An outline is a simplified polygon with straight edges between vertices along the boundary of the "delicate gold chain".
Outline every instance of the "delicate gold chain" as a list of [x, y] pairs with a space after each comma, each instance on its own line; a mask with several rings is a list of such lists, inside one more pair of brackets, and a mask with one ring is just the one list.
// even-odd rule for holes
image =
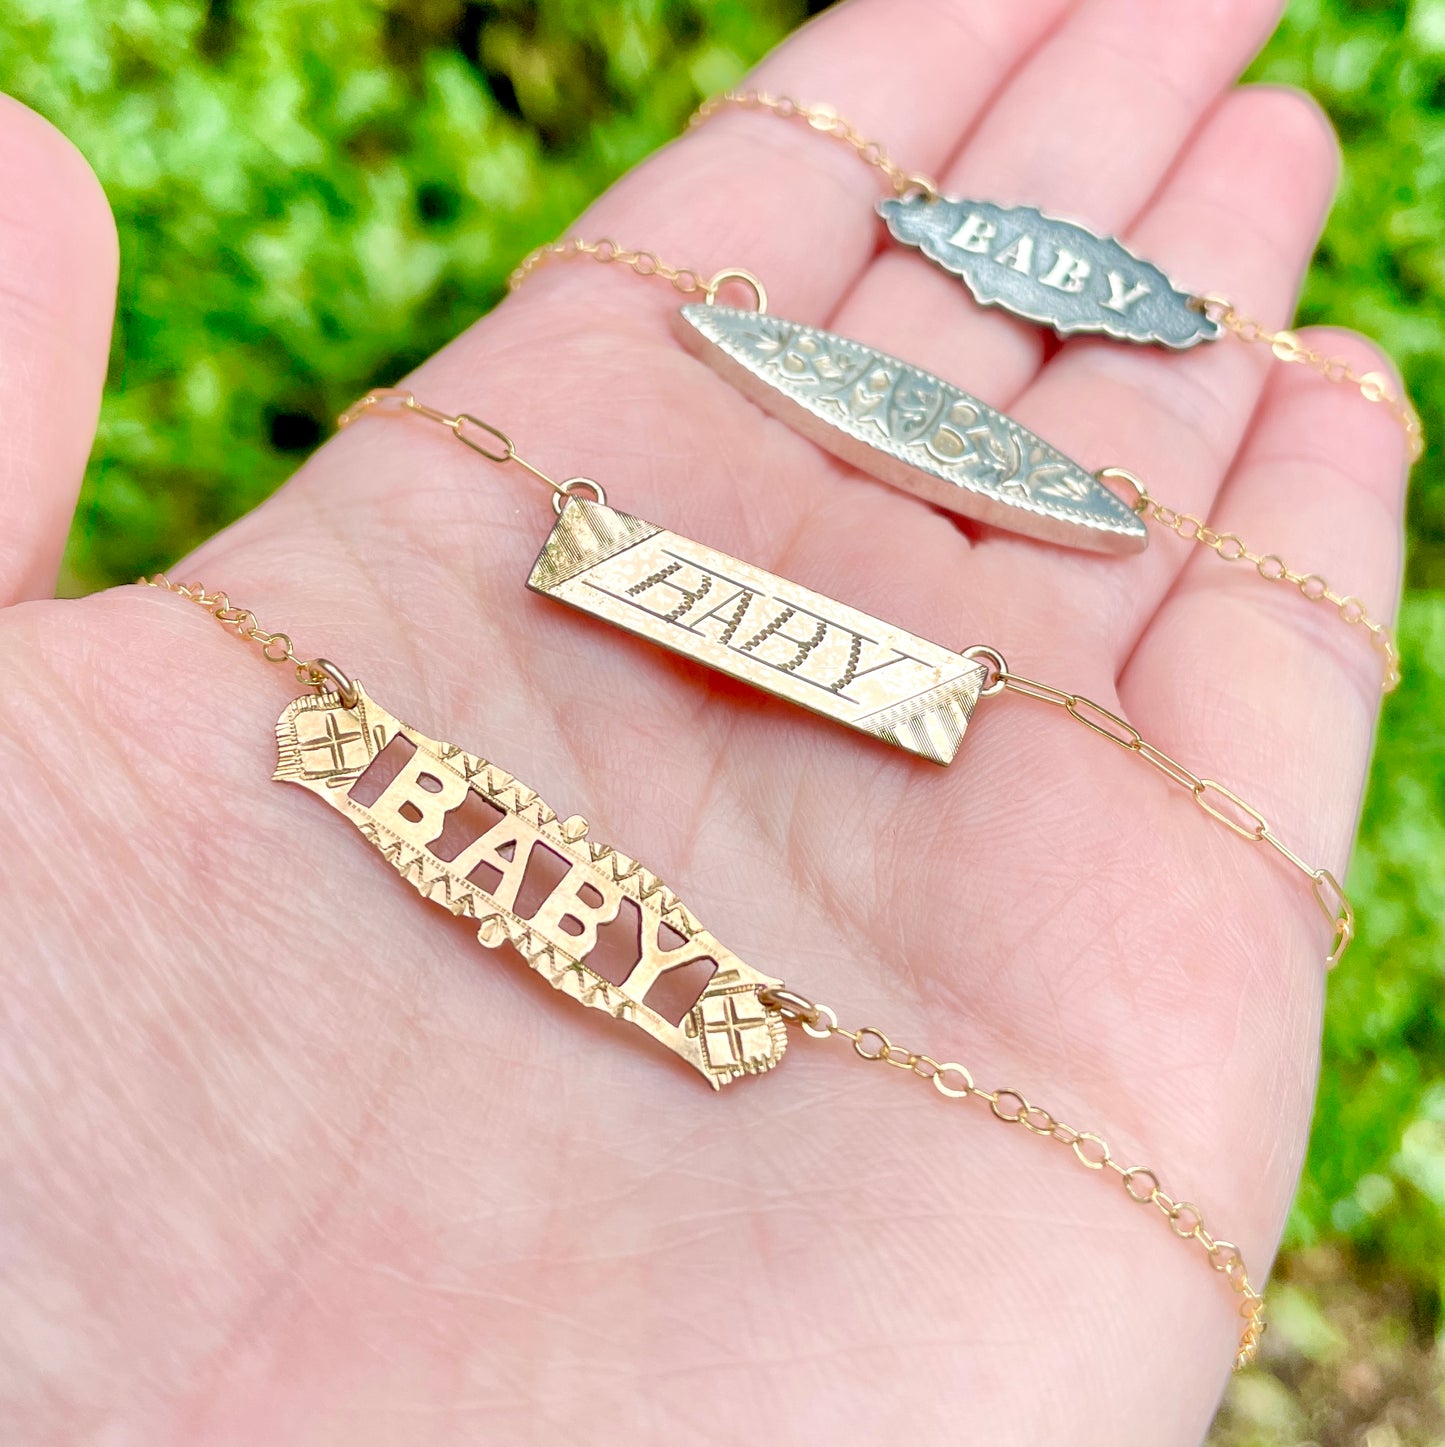
[[303, 659], [296, 652], [292, 639], [284, 632], [270, 632], [261, 627], [255, 614], [250, 610], [233, 606], [224, 591], [209, 592], [202, 583], [183, 584], [174, 582], [162, 573], [137, 579], [138, 585], [166, 591], [196, 604], [244, 641], [258, 646], [264, 658], [271, 663], [289, 663], [293, 665], [298, 683], [322, 691], [336, 691], [348, 708], [355, 705], [357, 694], [354, 682], [334, 664], [324, 658]]
[[537, 247], [511, 272], [508, 281], [509, 292], [514, 292], [538, 269], [552, 262], [584, 258], [610, 265], [620, 265], [645, 278], [655, 277], [667, 282], [681, 295], [701, 295], [711, 304], [728, 283], [738, 283], [751, 289], [754, 295], [754, 310], [767, 311], [767, 293], [761, 279], [744, 268], [727, 267], [704, 279], [700, 271], [691, 267], [675, 268], [660, 260], [655, 253], [625, 248], [610, 238], [602, 238], [595, 242], [573, 236]]
[[756, 90], [728, 92], [704, 101], [689, 120], [689, 126], [696, 126], [723, 109], [763, 110], [787, 119], [797, 119], [821, 134], [837, 139], [851, 148], [865, 164], [884, 173], [897, 196], [920, 193], [932, 201], [939, 198], [938, 184], [925, 175], [907, 172], [893, 161], [881, 143], [862, 136], [855, 127], [826, 105], [807, 106], [786, 96], [776, 96]]
[[991, 674], [981, 693], [986, 697], [1007, 690], [1063, 709], [1073, 720], [1151, 765], [1166, 779], [1187, 791], [1199, 808], [1227, 830], [1249, 843], [1267, 845], [1309, 880], [1313, 898], [1332, 927], [1332, 943], [1324, 964], [1330, 969], [1337, 965], [1355, 934], [1355, 912], [1334, 874], [1328, 868], [1312, 866], [1281, 840], [1262, 813], [1220, 782], [1198, 775], [1169, 754], [1145, 740], [1136, 726], [1092, 700], [1013, 673], [999, 651], [982, 644], [964, 648], [963, 655], [985, 663]]
[[515, 463], [551, 489], [554, 509], [559, 515], [567, 499], [584, 487], [590, 490], [596, 503], [606, 505], [606, 491], [593, 478], [573, 477], [559, 482], [520, 455], [509, 436], [493, 425], [469, 413], [450, 414], [422, 403], [412, 392], [399, 388], [374, 388], [338, 416], [338, 427], [344, 429], [368, 412], [409, 412], [443, 426], [463, 445], [491, 461], [502, 464]]
[[1012, 1088], [980, 1089], [966, 1066], [894, 1045], [883, 1031], [871, 1025], [852, 1030], [841, 1027], [834, 1011], [788, 989], [761, 990], [759, 998], [812, 1038], [825, 1040], [836, 1037], [849, 1041], [859, 1059], [890, 1065], [931, 1083], [941, 1096], [954, 1100], [975, 1098], [987, 1103], [995, 1119], [1071, 1148], [1080, 1164], [1091, 1171], [1113, 1171], [1134, 1203], [1156, 1207], [1179, 1239], [1194, 1242], [1204, 1251], [1212, 1268], [1222, 1274], [1240, 1299], [1239, 1315], [1244, 1319], [1234, 1365], [1239, 1370], [1254, 1360], [1265, 1326], [1263, 1296], [1252, 1284], [1239, 1247], [1210, 1233], [1201, 1210], [1188, 1201], [1177, 1200], [1163, 1190], [1157, 1174], [1148, 1167], [1123, 1165], [1098, 1133], [1074, 1129]]
[[[1150, 494], [1142, 480], [1125, 468], [1106, 467], [1094, 474], [1100, 482], [1124, 481], [1135, 494], [1131, 504], [1141, 517], [1154, 520], [1186, 540], [1204, 544], [1227, 561], [1244, 561], [1254, 566], [1265, 580], [1295, 585], [1306, 599], [1332, 605], [1345, 623], [1362, 627], [1383, 659], [1381, 693], [1391, 693], [1401, 679], [1399, 650], [1388, 626], [1371, 617], [1361, 599], [1333, 591], [1321, 576], [1292, 571], [1277, 555], [1252, 553], [1234, 533], [1219, 533], [1203, 519], [1166, 507]], [[628, 265], [644, 277], [655, 275], [672, 282], [682, 293], [702, 292], [711, 302], [722, 285], [735, 280], [753, 287], [758, 312], [767, 310], [767, 295], [759, 278], [736, 267], [718, 273], [707, 283], [698, 282], [699, 273], [691, 268], [673, 269], [649, 252], [627, 251], [608, 238], [595, 243], [574, 237], [535, 249], [512, 273], [509, 285], [513, 290], [547, 261], [581, 257]], [[1370, 374], [1360, 381], [1366, 383], [1380, 374]], [[343, 415], [343, 425], [352, 418], [350, 412]], [[458, 420], [440, 417], [448, 426]]]
[[1382, 694], [1390, 694], [1401, 682], [1401, 655], [1389, 626], [1371, 617], [1362, 601], [1353, 595], [1340, 595], [1319, 575], [1294, 572], [1277, 554], [1261, 554], [1251, 551], [1234, 532], [1220, 533], [1198, 516], [1178, 511], [1159, 502], [1136, 475], [1123, 468], [1107, 467], [1094, 474], [1100, 482], [1122, 481], [1136, 494], [1131, 505], [1141, 517], [1153, 520], [1185, 540], [1206, 546], [1226, 561], [1238, 561], [1252, 565], [1263, 580], [1295, 586], [1307, 600], [1332, 606], [1345, 623], [1363, 628], [1369, 636], [1371, 645], [1383, 658]]
[[[964, 648], [963, 655], [983, 662], [991, 671], [983, 692], [986, 697], [1006, 689], [1064, 708], [1069, 715], [1095, 732], [1151, 763], [1167, 778], [1188, 790], [1199, 807], [1230, 831], [1252, 843], [1266, 843], [1309, 879], [1315, 900], [1332, 925], [1333, 939], [1325, 963], [1331, 969], [1338, 963], [1354, 934], [1354, 912], [1337, 880], [1327, 868], [1311, 866], [1280, 840], [1262, 814], [1220, 783], [1199, 776], [1145, 740], [1130, 723], [1088, 699], [1011, 673], [1002, 654], [985, 644]], [[597, 501], [605, 504], [606, 496], [600, 484], [589, 478], [570, 478], [560, 483], [520, 456], [510, 438], [496, 426], [465, 412], [453, 415], [426, 405], [405, 389], [381, 388], [370, 391], [339, 416], [339, 426], [345, 427], [372, 410], [408, 411], [443, 427], [468, 448], [497, 463], [516, 463], [551, 488], [553, 507], [559, 514], [568, 497], [583, 486], [591, 490]], [[1124, 474], [1137, 487], [1143, 487], [1131, 474]]]
[[[1237, 312], [1228, 300], [1215, 294], [1192, 298], [1193, 304], [1211, 320], [1246, 341], [1256, 341], [1269, 346], [1280, 361], [1303, 364], [1328, 381], [1355, 387], [1366, 400], [1384, 405], [1405, 432], [1412, 461], [1419, 461], [1424, 445], [1422, 424], [1407, 398], [1395, 395], [1388, 377], [1376, 370], [1359, 375], [1346, 360], [1309, 348], [1292, 330], [1273, 331]], [[897, 195], [919, 192], [934, 201], [941, 196], [937, 184], [926, 176], [907, 172], [897, 165], [878, 142], [868, 140], [827, 105], [807, 106], [789, 97], [748, 90], [730, 91], [705, 101], [689, 120], [690, 127], [725, 109], [765, 111], [787, 119], [799, 119], [816, 131], [844, 142], [868, 165], [884, 173]]]
[[1268, 346], [1279, 361], [1306, 366], [1328, 382], [1353, 387], [1368, 401], [1382, 405], [1395, 419], [1405, 433], [1412, 463], [1418, 462], [1423, 454], [1424, 437], [1421, 419], [1407, 398], [1397, 394], [1385, 373], [1375, 370], [1359, 374], [1348, 361], [1311, 348], [1292, 330], [1272, 330], [1254, 319], [1241, 315], [1227, 299], [1216, 295], [1194, 297], [1194, 305], [1210, 319], [1243, 340]]
[[534, 249], [509, 275], [508, 289], [514, 291], [536, 270], [550, 261], [584, 256], [606, 264], [616, 264], [627, 268], [644, 277], [655, 276], [669, 283], [682, 295], [705, 294], [708, 284], [698, 270], [689, 267], [675, 268], [663, 263], [653, 252], [627, 249], [608, 237], [594, 242], [571, 237], [562, 241], [545, 244]]

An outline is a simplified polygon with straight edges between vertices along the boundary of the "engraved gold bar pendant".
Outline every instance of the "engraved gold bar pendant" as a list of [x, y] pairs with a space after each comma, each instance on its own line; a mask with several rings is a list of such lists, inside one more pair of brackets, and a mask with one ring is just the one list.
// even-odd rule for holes
[[786, 1023], [777, 1009], [763, 1004], [759, 991], [779, 989], [782, 982], [752, 969], [713, 937], [659, 878], [626, 854], [590, 839], [585, 819], [559, 817], [538, 795], [503, 769], [455, 745], [433, 740], [395, 718], [356, 685], [356, 702], [348, 708], [336, 693], [303, 696], [289, 704], [277, 724], [277, 780], [299, 784], [351, 820], [363, 836], [423, 897], [476, 922], [479, 942], [490, 949], [509, 943], [528, 966], [564, 995], [637, 1027], [694, 1067], [714, 1088], [776, 1066], [786, 1047]]
[[786, 579], [600, 503], [573, 497], [566, 503], [528, 578], [529, 587], [753, 686], [941, 765], [953, 760], [988, 673], [984, 665]]
[[686, 347], [758, 405], [839, 458], [882, 481], [950, 511], [990, 525], [1062, 545], [1116, 554], [1142, 550], [1149, 540], [1143, 519], [1090, 473], [1012, 419], [930, 373], [837, 334], [755, 311], [707, 303], [683, 305], [678, 314], [678, 332]]

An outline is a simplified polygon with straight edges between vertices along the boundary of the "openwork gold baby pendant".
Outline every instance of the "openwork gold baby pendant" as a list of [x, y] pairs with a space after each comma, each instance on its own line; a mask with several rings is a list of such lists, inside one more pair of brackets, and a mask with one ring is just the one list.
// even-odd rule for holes
[[[790, 1025], [815, 1042], [847, 1041], [856, 1060], [901, 1069], [952, 1103], [986, 1102], [992, 1119], [1069, 1148], [1083, 1168], [1118, 1182], [1136, 1204], [1154, 1205], [1179, 1239], [1193, 1243], [1238, 1298], [1241, 1321], [1236, 1366], [1250, 1363], [1264, 1328], [1264, 1303], [1237, 1247], [1207, 1229], [1200, 1209], [1165, 1191], [1155, 1171], [1117, 1158], [1101, 1134], [1074, 1128], [1014, 1088], [980, 1086], [965, 1065], [895, 1043], [876, 1025], [844, 1026], [832, 1008], [747, 967], [710, 935], [660, 881], [632, 859], [591, 840], [581, 818], [560, 819], [534, 792], [494, 764], [409, 728], [370, 698], [361, 686], [329, 659], [298, 654], [289, 634], [270, 632], [225, 593], [155, 575], [138, 581], [191, 601], [275, 665], [292, 667], [298, 683], [317, 692], [290, 703], [277, 724], [279, 780], [299, 784], [345, 816], [419, 894], [476, 923], [478, 939], [489, 948], [509, 943], [558, 990], [640, 1028], [686, 1060], [716, 1089], [743, 1075], [767, 1071], [782, 1058]], [[1002, 657], [987, 649], [999, 671], [990, 688], [1011, 684], [1033, 697], [1060, 703], [1095, 733], [1124, 722], [1084, 700], [1008, 674]], [[1152, 747], [1149, 760], [1176, 784], [1194, 776]], [[1199, 797], [1206, 811], [1227, 822], [1215, 803]]]
[[585, 819], [561, 819], [537, 794], [500, 767], [449, 743], [438, 742], [407, 726], [370, 698], [358, 683], [352, 704], [333, 692], [301, 697], [289, 704], [277, 724], [278, 762], [275, 779], [300, 785], [346, 816], [391, 866], [425, 898], [477, 923], [477, 938], [490, 950], [509, 943], [529, 966], [561, 993], [637, 1027], [684, 1059], [716, 1089], [744, 1075], [769, 1071], [782, 1057], [786, 1044], [785, 1018], [759, 996], [782, 983], [751, 968], [715, 939], [657, 876], [626, 854], [589, 838]]

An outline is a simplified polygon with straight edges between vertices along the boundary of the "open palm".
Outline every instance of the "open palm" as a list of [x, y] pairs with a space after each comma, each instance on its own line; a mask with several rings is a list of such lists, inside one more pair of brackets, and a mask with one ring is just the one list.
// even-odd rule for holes
[[[47, 405], [19, 408], [0, 463], [0, 794], [12, 836], [3, 878], [6, 1248], [4, 1413], [16, 1442], [877, 1442], [899, 1430], [963, 1443], [1194, 1443], [1224, 1384], [1237, 1335], [1236, 1300], [1194, 1249], [1060, 1149], [800, 1037], [780, 1072], [714, 1094], [645, 1041], [575, 1007], [415, 898], [328, 810], [267, 782], [287, 679], [175, 598], [130, 588], [78, 602], [47, 602], [102, 371], [113, 267], [108, 218], [84, 167], [24, 111], [0, 114], [2, 163], [28, 219], [8, 239], [4, 366]], [[1214, 827], [1159, 776], [1046, 707], [1007, 695], [984, 706], [947, 772], [730, 685], [523, 590], [551, 517], [544, 492], [413, 418], [369, 418], [326, 445], [276, 497], [179, 566], [356, 675], [396, 714], [492, 758], [660, 872], [723, 941], [758, 969], [1096, 1131], [1199, 1207], [1262, 1275], [1276, 1243], [1307, 1135], [1328, 932], [1297, 875]], [[668, 288], [585, 263], [550, 267], [408, 381], [426, 401], [495, 421], [542, 467], [600, 478], [615, 504], [950, 645], [994, 644], [1015, 669], [1100, 699], [1181, 759], [1255, 801], [1305, 857], [1343, 873], [1377, 706], [1379, 657], [1319, 609], [1161, 534], [1136, 558], [1083, 555], [964, 525], [844, 468], [746, 402], [672, 340]], [[1403, 447], [1386, 413], [1230, 340], [1182, 357], [1080, 340], [1052, 354], [1036, 331], [970, 305], [958, 283], [879, 237], [875, 179], [842, 147], [768, 118], [725, 114], [627, 176], [577, 226], [708, 271], [746, 265], [766, 279], [775, 311], [858, 337], [979, 393], [1088, 466], [1130, 466], [1159, 493], [1383, 606], [1397, 588]], [[1183, 281], [1278, 322], [1287, 315], [1334, 184], [1334, 141], [1299, 95], [1231, 84], [1276, 17], [1269, 0], [853, 1], [804, 31], [761, 67], [758, 84], [836, 109], [954, 192], [1031, 203], [1120, 235]], [[1330, 348], [1378, 366], [1363, 342], [1333, 335]]]

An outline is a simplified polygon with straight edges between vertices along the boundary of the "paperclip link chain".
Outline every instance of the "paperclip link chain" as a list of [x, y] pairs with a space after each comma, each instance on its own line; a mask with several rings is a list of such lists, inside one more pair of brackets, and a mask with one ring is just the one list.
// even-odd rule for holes
[[1199, 1208], [1187, 1201], [1177, 1200], [1163, 1189], [1157, 1173], [1148, 1167], [1123, 1165], [1100, 1135], [1069, 1126], [1043, 1107], [1031, 1103], [1022, 1093], [1010, 1088], [987, 1090], [978, 1087], [966, 1066], [893, 1044], [887, 1035], [877, 1027], [843, 1028], [833, 1010], [785, 988], [760, 990], [759, 999], [814, 1040], [846, 1039], [861, 1060], [891, 1065], [929, 1083], [945, 1099], [965, 1101], [973, 1097], [987, 1104], [994, 1119], [1070, 1148], [1078, 1162], [1087, 1170], [1112, 1172], [1135, 1204], [1155, 1207], [1178, 1239], [1197, 1244], [1213, 1269], [1224, 1276], [1239, 1300], [1240, 1336], [1234, 1364], [1236, 1371], [1251, 1364], [1266, 1328], [1264, 1296], [1252, 1285], [1241, 1251], [1235, 1244], [1212, 1235]]
[[1383, 662], [1381, 693], [1390, 694], [1401, 682], [1401, 653], [1389, 627], [1371, 616], [1360, 598], [1335, 592], [1321, 575], [1299, 573], [1288, 566], [1277, 554], [1252, 552], [1234, 532], [1220, 533], [1201, 518], [1166, 506], [1150, 494], [1142, 480], [1124, 468], [1107, 467], [1094, 473], [1099, 482], [1121, 481], [1133, 491], [1132, 507], [1143, 518], [1154, 521], [1187, 541], [1206, 546], [1226, 561], [1251, 564], [1265, 581], [1295, 586], [1305, 599], [1333, 607], [1344, 623], [1363, 628]]
[[225, 591], [209, 592], [202, 583], [185, 584], [175, 582], [162, 573], [137, 579], [139, 585], [168, 592], [197, 605], [245, 642], [257, 645], [266, 661], [278, 664], [291, 663], [299, 684], [321, 691], [336, 691], [346, 707], [353, 707], [358, 699], [356, 684], [333, 663], [324, 658], [304, 659], [297, 654], [292, 638], [284, 632], [271, 632], [261, 627], [256, 616], [251, 610], [234, 606]]
[[992, 696], [1006, 690], [1059, 708], [1084, 727], [1151, 765], [1166, 779], [1187, 791], [1202, 811], [1233, 834], [1252, 844], [1266, 844], [1308, 880], [1313, 898], [1332, 928], [1332, 942], [1324, 964], [1332, 970], [1339, 962], [1356, 932], [1356, 914], [1336, 877], [1329, 869], [1310, 865], [1280, 839], [1262, 813], [1220, 782], [1198, 775], [1170, 755], [1144, 739], [1137, 727], [1094, 701], [1011, 672], [999, 651], [985, 645], [974, 645], [962, 650], [964, 656], [982, 662], [991, 670], [981, 696]]
[[344, 429], [368, 412], [408, 412], [443, 426], [460, 442], [471, 450], [496, 463], [515, 463], [551, 489], [553, 510], [560, 515], [566, 500], [583, 488], [590, 489], [595, 502], [606, 505], [605, 489], [592, 478], [572, 477], [559, 482], [521, 456], [508, 435], [493, 425], [469, 413], [450, 414], [423, 403], [411, 392], [401, 388], [376, 388], [368, 392], [338, 416], [338, 427]]
[[[1012, 674], [1001, 652], [984, 644], [963, 649], [963, 655], [984, 662], [991, 674], [982, 692], [987, 697], [1008, 689], [1060, 707], [1089, 729], [1149, 762], [1167, 778], [1189, 791], [1197, 805], [1224, 827], [1250, 843], [1266, 843], [1309, 879], [1315, 900], [1331, 924], [1334, 936], [1325, 963], [1331, 969], [1338, 963], [1354, 934], [1356, 916], [1340, 885], [1328, 869], [1311, 866], [1279, 839], [1264, 816], [1225, 786], [1199, 776], [1142, 738], [1130, 723], [1088, 699]], [[560, 483], [520, 456], [510, 438], [496, 426], [467, 413], [450, 414], [425, 404], [404, 388], [372, 389], [338, 417], [342, 429], [370, 411], [409, 412], [440, 425], [471, 450], [497, 463], [515, 462], [551, 489], [553, 508], [559, 515], [568, 497], [583, 486], [591, 490], [596, 501], [605, 505], [606, 496], [602, 486], [590, 478], [570, 478]]]
[[[1420, 418], [1406, 398], [1395, 394], [1389, 378], [1379, 370], [1358, 374], [1347, 361], [1312, 349], [1290, 330], [1273, 331], [1255, 320], [1239, 313], [1227, 299], [1214, 295], [1192, 297], [1192, 304], [1211, 320], [1243, 340], [1269, 346], [1279, 361], [1304, 365], [1328, 381], [1353, 387], [1367, 400], [1384, 406], [1404, 430], [1413, 463], [1423, 455], [1424, 439]], [[754, 90], [730, 91], [704, 101], [688, 122], [691, 127], [726, 109], [761, 111], [806, 123], [811, 129], [846, 143], [868, 165], [884, 173], [896, 195], [919, 193], [934, 201], [941, 195], [937, 183], [925, 175], [906, 172], [893, 161], [880, 143], [862, 137], [855, 127], [826, 105], [807, 106], [791, 98]]]

